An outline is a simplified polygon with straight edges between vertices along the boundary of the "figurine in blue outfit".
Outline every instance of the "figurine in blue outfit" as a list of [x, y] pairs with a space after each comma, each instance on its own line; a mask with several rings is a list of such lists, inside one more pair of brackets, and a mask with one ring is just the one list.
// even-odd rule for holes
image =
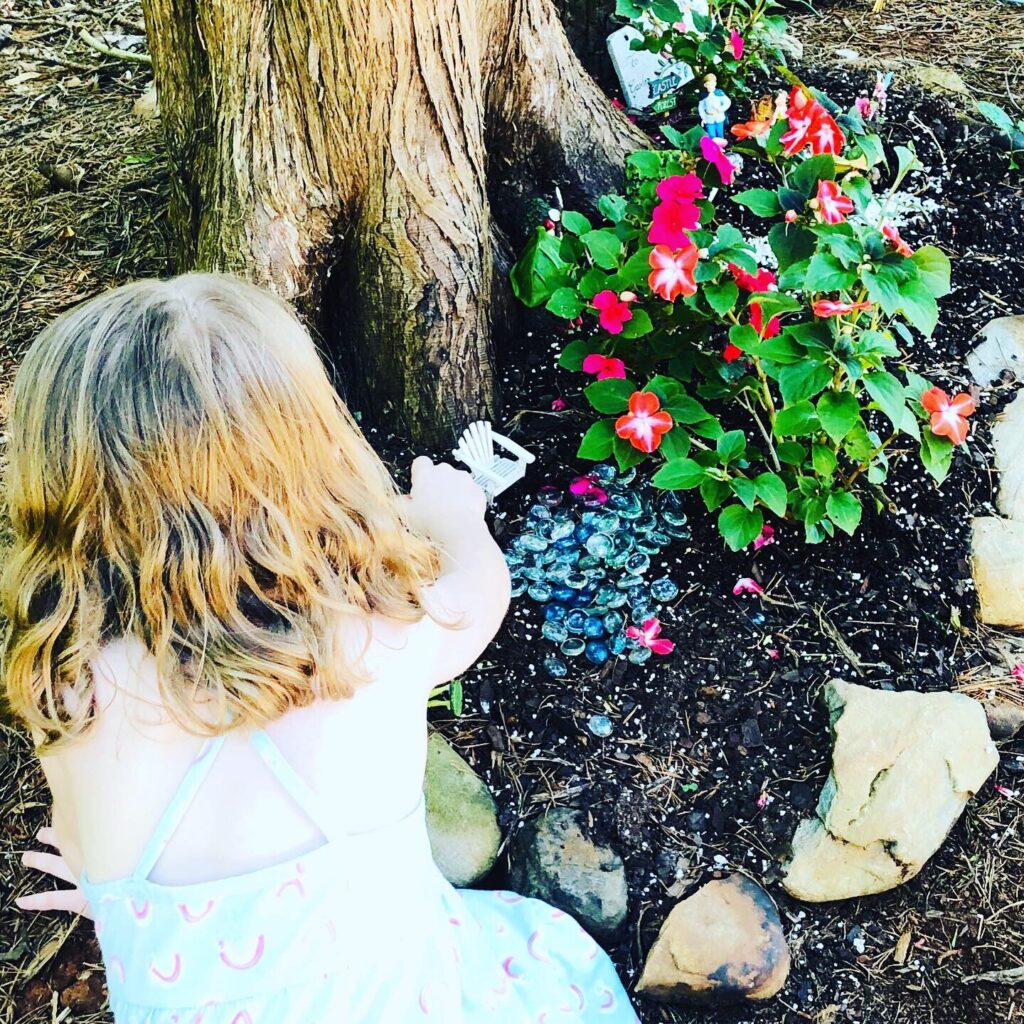
[[723, 91], [717, 88], [717, 77], [713, 74], [709, 74], [703, 79], [706, 94], [700, 101], [698, 105], [698, 114], [708, 136], [714, 139], [725, 139], [726, 113], [731, 105], [731, 100]]

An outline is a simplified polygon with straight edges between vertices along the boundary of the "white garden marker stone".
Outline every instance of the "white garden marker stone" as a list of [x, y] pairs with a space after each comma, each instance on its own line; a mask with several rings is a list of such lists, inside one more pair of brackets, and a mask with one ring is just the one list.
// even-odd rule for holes
[[[453, 456], [468, 467], [474, 480], [491, 500], [525, 475], [527, 465], [535, 461], [535, 457], [519, 445], [493, 430], [489, 421], [476, 421], [467, 427], [453, 452]], [[496, 452], [495, 445], [510, 453], [511, 458], [503, 456]]]
[[[627, 108], [639, 111], [647, 108], [658, 99], [671, 93], [694, 78], [694, 73], [688, 64], [650, 51], [633, 49], [633, 41], [643, 39], [643, 32], [632, 26], [625, 26], [607, 37], [608, 52], [622, 88]], [[680, 15], [679, 20], [689, 31], [693, 31], [693, 12], [708, 15], [707, 0], [676, 0]], [[655, 25], [649, 15], [645, 15], [640, 24], [654, 31]]]

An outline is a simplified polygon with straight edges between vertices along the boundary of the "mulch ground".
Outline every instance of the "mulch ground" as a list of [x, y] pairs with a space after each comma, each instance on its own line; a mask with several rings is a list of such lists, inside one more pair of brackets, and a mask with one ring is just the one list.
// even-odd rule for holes
[[[641, 1005], [644, 1021], [903, 1024], [986, 1024], [1024, 1020], [1024, 997], [1011, 988], [967, 980], [978, 974], [1024, 965], [1022, 799], [999, 795], [992, 784], [1024, 792], [1024, 743], [1004, 744], [1001, 766], [921, 876], [891, 893], [840, 904], [810, 905], [788, 899], [777, 882], [786, 845], [798, 820], [812, 809], [830, 763], [827, 724], [816, 695], [835, 675], [880, 688], [1016, 692], [1008, 668], [1018, 656], [1015, 639], [977, 627], [966, 547], [969, 520], [994, 508], [988, 424], [1011, 390], [985, 394], [969, 445], [941, 490], [933, 486], [913, 458], [901, 458], [884, 490], [888, 514], [868, 517], [857, 537], [810, 548], [788, 527], [758, 555], [726, 553], [702, 507], [690, 504], [692, 539], [669, 548], [661, 561], [682, 592], [664, 621], [675, 654], [644, 666], [613, 663], [599, 670], [573, 661], [568, 679], [553, 680], [541, 670], [540, 608], [522, 597], [482, 662], [465, 677], [466, 708], [459, 720], [440, 714], [436, 722], [491, 783], [509, 837], [523, 821], [556, 804], [586, 808], [596, 837], [613, 845], [625, 860], [632, 896], [629, 925], [612, 951], [627, 983], [634, 981], [658, 926], [673, 902], [720, 872], [741, 870], [762, 881], [778, 901], [793, 953], [793, 972], [782, 995], [763, 1007], [708, 1011]], [[77, 41], [77, 30], [115, 27], [83, 4], [60, 15], [21, 4], [22, 23], [0, 52], [0, 101], [8, 111], [0, 186], [0, 366], [6, 380], [34, 332], [60, 310], [111, 283], [168, 269], [161, 218], [166, 198], [166, 170], [157, 128], [131, 114], [146, 69], [107, 61]], [[889, 146], [913, 139], [926, 170], [913, 183], [939, 206], [929, 223], [903, 232], [912, 244], [937, 243], [953, 258], [954, 292], [942, 301], [941, 327], [914, 351], [917, 368], [945, 385], [963, 383], [963, 361], [977, 330], [993, 316], [1024, 311], [1024, 194], [981, 128], [962, 120], [954, 106], [897, 82], [883, 133]], [[87, 924], [5, 910], [0, 920], [0, 1022], [106, 1021], [98, 951]], [[566, 483], [580, 471], [572, 455], [586, 417], [578, 379], [551, 368], [557, 336], [538, 336], [502, 370], [509, 425], [538, 458], [525, 483], [500, 499], [494, 529], [505, 540], [514, 535], [539, 486]], [[21, 734], [3, 726], [0, 738], [0, 885], [9, 893], [28, 889], [18, 857], [47, 815], [46, 791]], [[872, 80], [866, 71], [824, 75], [802, 68], [807, 79], [846, 104]], [[834, 28], [833, 46], [852, 46], [838, 11], [813, 28], [814, 47]], [[76, 189], [61, 189], [41, 165], [71, 163], [84, 171]], [[756, 575], [767, 588], [764, 600], [731, 594], [737, 576]], [[614, 722], [613, 736], [599, 741], [585, 726], [595, 712]], [[903, 8], [890, 3], [879, 16], [902, 25]], [[408, 457], [393, 440], [373, 436], [399, 460]], [[865, 7], [840, 12], [869, 25]], [[569, 401], [566, 413], [549, 412], [554, 397]], [[132, 23], [139, 12], [125, 4], [116, 14]], [[918, 27], [931, 7], [905, 15]], [[873, 37], [865, 28], [858, 49], [867, 53]]]

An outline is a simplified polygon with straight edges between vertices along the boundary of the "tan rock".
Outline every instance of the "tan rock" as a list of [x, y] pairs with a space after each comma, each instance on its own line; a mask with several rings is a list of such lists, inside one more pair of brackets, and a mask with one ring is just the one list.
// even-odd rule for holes
[[1024, 522], [994, 517], [979, 517], [972, 522], [972, 573], [980, 604], [979, 618], [987, 624], [1019, 627], [1024, 625]]
[[815, 817], [800, 824], [792, 840], [792, 855], [783, 884], [791, 895], [814, 902], [849, 898], [888, 890], [914, 877], [939, 847], [969, 800], [999, 762], [982, 705], [959, 693], [888, 692], [834, 680], [824, 688], [835, 735], [832, 770], [821, 795]]
[[981, 332], [982, 341], [967, 357], [966, 364], [968, 371], [975, 382], [986, 388], [1001, 377], [1003, 372], [1008, 371], [1019, 379], [1024, 379], [1024, 315], [998, 317], [990, 321]]
[[994, 740], [1005, 740], [1012, 739], [1024, 726], [1024, 704], [998, 697], [985, 702], [984, 707], [990, 730], [991, 735]]
[[1024, 522], [1024, 392], [1020, 392], [1004, 410], [993, 425], [992, 436], [996, 468], [999, 476], [998, 499], [999, 511], [1006, 517]]
[[134, 115], [143, 119], [154, 119], [159, 117], [159, 108], [156, 84], [151, 81], [143, 92], [136, 99], [133, 105], [133, 111]]
[[656, 1000], [706, 1003], [767, 1000], [781, 991], [790, 970], [790, 956], [776, 906], [764, 889], [745, 876], [737, 875], [708, 883], [687, 899], [678, 903], [667, 917], [648, 956], [636, 991]]
[[941, 93], [968, 95], [969, 90], [964, 80], [954, 69], [924, 64], [912, 66], [909, 70], [909, 74], [920, 86], [929, 91]]
[[501, 839], [497, 818], [497, 807], [487, 787], [470, 766], [438, 733], [432, 733], [429, 740], [426, 771], [424, 784], [427, 824], [434, 859], [444, 875], [453, 885], [462, 886], [470, 885], [488, 873], [494, 864]]

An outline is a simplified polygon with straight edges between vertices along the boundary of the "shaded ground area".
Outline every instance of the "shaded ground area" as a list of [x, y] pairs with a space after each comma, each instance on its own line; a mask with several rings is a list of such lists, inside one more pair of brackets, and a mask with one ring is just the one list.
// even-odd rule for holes
[[[587, 807], [596, 833], [623, 852], [633, 895], [632, 918], [614, 956], [630, 983], [668, 906], [717, 871], [741, 869], [766, 882], [780, 905], [794, 955], [793, 974], [781, 997], [763, 1008], [711, 1013], [644, 1005], [645, 1021], [798, 1024], [986, 1024], [1024, 1020], [1024, 999], [1014, 989], [963, 981], [980, 972], [1024, 965], [1022, 798], [999, 796], [990, 782], [920, 878], [892, 893], [842, 904], [813, 906], [786, 899], [777, 885], [778, 860], [797, 820], [812, 808], [829, 764], [825, 717], [815, 698], [832, 675], [900, 689], [1015, 688], [1008, 669], [1019, 656], [1011, 640], [977, 629], [965, 546], [969, 517], [992, 509], [988, 424], [1007, 391], [980, 410], [969, 451], [940, 492], [908, 458], [884, 491], [893, 514], [870, 519], [856, 539], [808, 549], [788, 530], [756, 557], [727, 554], [702, 512], [692, 508], [693, 539], [667, 551], [663, 567], [682, 589], [665, 631], [678, 643], [675, 655], [655, 666], [613, 666], [552, 681], [540, 671], [538, 607], [519, 601], [494, 646], [467, 679], [465, 717], [437, 722], [487, 777], [498, 798], [506, 831], [551, 805]], [[77, 39], [79, 28], [133, 35], [139, 12], [126, 4], [117, 23], [82, 4], [54, 9], [0, 3], [0, 25], [10, 23], [10, 40], [0, 48], [0, 133], [6, 158], [0, 165], [0, 365], [6, 383], [29, 339], [55, 313], [110, 284], [168, 269], [162, 221], [167, 176], [155, 123], [131, 114], [147, 75], [145, 66], [106, 59]], [[890, 144], [913, 138], [928, 169], [914, 185], [938, 205], [931, 224], [904, 232], [913, 244], [932, 240], [954, 257], [954, 291], [943, 303], [942, 328], [917, 353], [918, 367], [944, 383], [958, 382], [974, 331], [994, 315], [1024, 311], [1024, 204], [1020, 183], [946, 104], [896, 82], [886, 135]], [[97, 947], [87, 924], [6, 910], [0, 918], [0, 1023], [108, 1022]], [[1024, 22], [1024, 10], [977, 3], [987, 21], [953, 20], [944, 5], [916, 6], [900, 1], [871, 16], [863, 5], [837, 7], [824, 19], [800, 19], [811, 61], [832, 46], [887, 53], [897, 38], [877, 25], [913, 26], [929, 53], [952, 35], [979, 64], [957, 68], [999, 103], [998, 81], [1018, 90], [1021, 67], [1007, 43]], [[579, 469], [571, 456], [584, 421], [577, 381], [549, 369], [556, 339], [537, 339], [530, 354], [504, 371], [509, 417], [539, 458], [526, 483], [501, 502], [495, 529], [509, 537], [541, 484], [566, 483]], [[0, 884], [6, 894], [27, 891], [18, 856], [47, 818], [46, 791], [23, 737], [6, 727], [0, 733]], [[864, 70], [826, 77], [803, 68], [808, 79], [847, 103], [871, 80]], [[1024, 745], [1007, 746], [995, 781], [1016, 795], [1024, 789]], [[753, 570], [767, 587], [767, 601], [733, 598], [732, 584]], [[586, 720], [597, 711], [614, 720], [614, 735], [603, 742], [586, 732]], [[64, 187], [43, 164], [81, 168], [78, 185]], [[974, 37], [996, 31], [1003, 65], [990, 67], [996, 48]], [[564, 393], [571, 406], [561, 417], [549, 413], [551, 398]], [[404, 466], [408, 456], [393, 440], [373, 436]]]

